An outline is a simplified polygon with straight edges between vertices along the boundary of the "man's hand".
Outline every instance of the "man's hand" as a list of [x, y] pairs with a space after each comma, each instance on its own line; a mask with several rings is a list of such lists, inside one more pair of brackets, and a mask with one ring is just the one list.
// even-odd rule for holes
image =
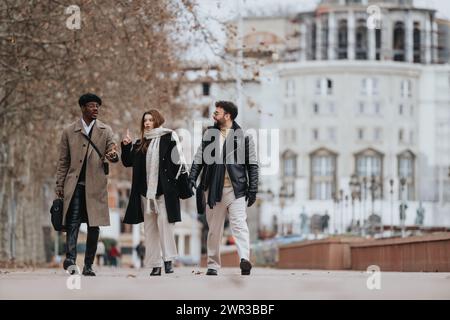
[[118, 160], [118, 155], [116, 149], [116, 145], [114, 145], [112, 149], [108, 152], [107, 152], [105, 156], [109, 161], [113, 162], [117, 160]]
[[195, 188], [196, 190], [195, 181], [191, 179], [190, 179], [188, 181], [189, 188], [193, 193], [194, 191]]
[[256, 193], [254, 192], [248, 192], [245, 199], [247, 202], [247, 207], [250, 207], [255, 203], [256, 199]]

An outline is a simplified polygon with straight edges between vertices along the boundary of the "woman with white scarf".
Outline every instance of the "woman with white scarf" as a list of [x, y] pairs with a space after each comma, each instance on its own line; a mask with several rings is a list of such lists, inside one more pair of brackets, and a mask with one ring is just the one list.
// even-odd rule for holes
[[162, 127], [165, 118], [156, 110], [154, 109], [144, 113], [141, 122], [141, 138], [132, 145], [132, 140], [128, 131], [122, 142], [122, 153], [121, 157], [124, 167], [133, 167], [132, 184], [129, 201], [123, 223], [136, 224], [144, 222], [145, 242], [145, 255], [144, 266], [152, 269], [150, 276], [161, 276], [162, 263], [164, 261], [165, 273], [173, 273], [172, 261], [177, 257], [177, 251], [174, 234], [174, 223], [181, 221], [180, 202], [176, 185], [176, 181], [181, 172], [180, 159], [183, 163], [183, 156], [177, 134], [173, 130]]

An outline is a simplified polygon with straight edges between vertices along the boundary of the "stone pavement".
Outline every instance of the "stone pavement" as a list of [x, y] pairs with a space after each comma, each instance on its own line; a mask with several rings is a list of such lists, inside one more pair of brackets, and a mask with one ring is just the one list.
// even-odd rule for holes
[[[206, 276], [204, 268], [188, 267], [175, 268], [175, 273], [158, 277], [149, 277], [149, 271], [132, 269], [103, 267], [96, 269], [97, 277], [70, 277], [62, 269], [35, 269], [0, 270], [0, 299], [165, 299], [210, 299], [214, 300], [245, 299], [265, 300], [312, 299], [450, 299], [450, 273], [414, 273], [380, 272], [380, 289], [369, 290], [367, 286], [368, 273], [355, 271], [293, 270], [282, 270], [267, 268], [253, 268], [251, 276], [241, 276], [239, 268], [223, 268], [217, 277]], [[68, 289], [67, 285], [68, 279], [72, 287], [80, 283], [80, 289]]]

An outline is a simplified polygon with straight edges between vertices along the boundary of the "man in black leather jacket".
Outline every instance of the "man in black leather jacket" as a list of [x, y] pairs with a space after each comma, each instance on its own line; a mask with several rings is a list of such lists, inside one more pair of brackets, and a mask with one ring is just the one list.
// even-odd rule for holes
[[240, 265], [242, 275], [249, 275], [252, 266], [249, 260], [250, 249], [249, 238], [249, 232], [247, 222], [246, 206], [250, 207], [255, 202], [258, 189], [258, 182], [259, 170], [254, 143], [251, 136], [245, 135], [242, 129], [234, 120], [238, 113], [237, 107], [232, 102], [224, 101], [219, 101], [215, 103], [216, 109], [213, 116], [215, 122], [214, 126], [208, 127], [203, 136], [202, 142], [196, 154], [191, 168], [189, 180], [191, 188], [195, 187], [197, 179], [201, 173], [200, 182], [197, 188], [197, 207], [199, 215], [206, 213], [206, 218], [209, 228], [207, 242], [208, 266], [207, 275], [217, 275], [217, 270], [221, 267], [220, 256], [220, 250], [225, 220], [228, 214], [231, 230], [236, 242], [238, 253], [241, 260]]

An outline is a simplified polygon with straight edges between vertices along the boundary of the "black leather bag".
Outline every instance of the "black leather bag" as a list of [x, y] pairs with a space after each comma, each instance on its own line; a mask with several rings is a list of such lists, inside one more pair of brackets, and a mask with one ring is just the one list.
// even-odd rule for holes
[[185, 169], [182, 169], [182, 171], [178, 178], [177, 181], [177, 188], [180, 200], [181, 199], [187, 199], [193, 196], [194, 195], [191, 188], [189, 186], [188, 173], [187, 171], [183, 171]]
[[53, 201], [53, 202], [52, 206], [50, 210], [51, 216], [51, 222], [55, 231], [65, 231], [65, 229], [63, 223], [63, 199], [59, 198], [58, 198]]

